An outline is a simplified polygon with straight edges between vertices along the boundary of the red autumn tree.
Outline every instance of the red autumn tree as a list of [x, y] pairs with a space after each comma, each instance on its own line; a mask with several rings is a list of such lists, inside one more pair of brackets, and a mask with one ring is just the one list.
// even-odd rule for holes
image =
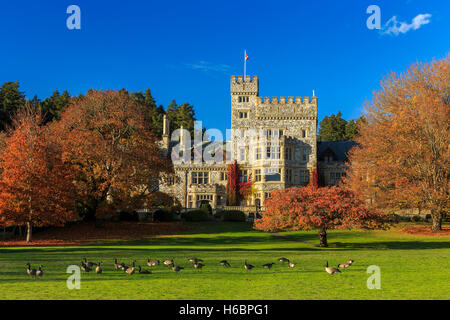
[[117, 91], [101, 91], [89, 90], [85, 97], [76, 98], [72, 99], [70, 105], [62, 115], [61, 120], [54, 125], [53, 129], [64, 149], [64, 160], [70, 164], [75, 176], [78, 198], [78, 204], [83, 210], [85, 220], [93, 220], [99, 215], [107, 215], [118, 210], [129, 210], [149, 206], [153, 199], [152, 195], [158, 191], [158, 181], [172, 171], [171, 162], [162, 155], [156, 138], [153, 132], [144, 121], [145, 117], [145, 106], [129, 95], [125, 90]]
[[68, 166], [64, 164], [61, 158], [62, 154], [61, 148], [51, 140], [48, 127], [42, 126], [42, 118], [39, 112], [28, 106], [19, 112], [13, 122], [14, 128], [5, 140], [5, 145], [1, 157], [1, 163], [2, 171], [0, 177], [0, 223], [5, 225], [12, 224], [27, 227], [27, 242], [32, 242], [32, 230], [34, 226], [59, 226], [77, 217], [74, 204], [74, 187]]
[[312, 185], [301, 188], [293, 187], [285, 190], [273, 191], [270, 197], [265, 202], [266, 210], [263, 214], [263, 218], [255, 221], [254, 228], [265, 231], [294, 230], [304, 230], [319, 229], [320, 246], [328, 247], [327, 238], [327, 230], [332, 229], [341, 229], [362, 228], [371, 229], [387, 227], [387, 221], [385, 216], [378, 211], [367, 209], [364, 203], [354, 193], [347, 189], [343, 189], [339, 187], [331, 187], [317, 188]]
[[347, 187], [359, 192], [373, 207], [395, 212], [399, 209], [423, 209], [431, 211], [432, 221], [432, 230], [441, 230], [442, 219], [450, 210], [450, 160], [450, 85], [450, 56], [446, 58], [428, 63], [418, 63], [411, 65], [407, 71], [400, 75], [393, 73], [383, 79], [380, 89], [374, 93], [372, 101], [365, 106], [365, 121], [360, 124], [358, 141], [359, 147], [352, 149], [349, 154], [350, 166], [346, 177], [343, 181]]
[[240, 181], [241, 177], [240, 172], [239, 165], [236, 160], [233, 163], [229, 164], [228, 169], [227, 194], [227, 204], [231, 206], [236, 206], [240, 204], [240, 202], [251, 194], [252, 190], [253, 183], [250, 178], [246, 181]]

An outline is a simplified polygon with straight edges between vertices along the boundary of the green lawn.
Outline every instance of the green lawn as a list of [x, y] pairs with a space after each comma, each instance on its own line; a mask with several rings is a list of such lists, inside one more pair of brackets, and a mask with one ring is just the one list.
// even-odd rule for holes
[[[139, 241], [104, 243], [88, 246], [66, 247], [0, 248], [0, 299], [450, 299], [450, 237], [413, 236], [398, 232], [394, 229], [389, 231], [329, 231], [329, 248], [319, 248], [316, 232], [288, 232], [284, 233], [291, 241], [268, 233], [253, 231], [250, 225], [243, 223], [191, 223], [192, 230], [182, 235], [160, 236]], [[147, 257], [165, 259], [174, 257], [177, 265], [186, 267], [180, 273], [176, 273], [164, 266], [155, 267], [151, 275], [128, 275], [113, 269], [113, 261], [115, 257], [127, 263], [134, 259], [144, 267]], [[66, 286], [66, 267], [71, 264], [78, 264], [84, 256], [91, 261], [104, 261], [104, 273], [83, 275], [80, 290], [68, 290]], [[381, 290], [369, 290], [366, 285], [368, 275], [365, 271], [370, 264], [381, 267]], [[342, 273], [331, 276], [324, 271], [324, 264], [327, 259], [332, 266], [353, 258], [356, 263]], [[35, 280], [26, 275], [25, 265], [28, 261], [34, 266], [44, 264], [45, 274], [43, 278]], [[186, 259], [192, 256], [202, 258], [206, 266], [202, 271], [195, 270]], [[276, 260], [281, 257], [287, 257], [297, 263], [296, 269], [290, 269]], [[258, 268], [245, 272], [243, 264], [245, 259]], [[233, 267], [226, 269], [217, 263], [226, 258]], [[271, 270], [262, 269], [261, 265], [270, 262], [278, 262]]]

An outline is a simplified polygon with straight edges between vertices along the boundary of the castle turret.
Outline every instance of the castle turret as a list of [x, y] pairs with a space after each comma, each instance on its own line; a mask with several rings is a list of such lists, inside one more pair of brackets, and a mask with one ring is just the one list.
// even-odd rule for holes
[[236, 95], [247, 96], [251, 95], [256, 96], [259, 94], [259, 87], [258, 78], [255, 74], [252, 79], [251, 76], [246, 76], [245, 78], [241, 75], [237, 76], [237, 79], [235, 75], [231, 76], [231, 95]]

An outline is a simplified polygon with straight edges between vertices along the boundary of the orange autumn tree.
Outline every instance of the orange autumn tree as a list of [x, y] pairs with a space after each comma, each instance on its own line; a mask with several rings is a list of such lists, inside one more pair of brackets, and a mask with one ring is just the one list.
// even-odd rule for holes
[[384, 228], [388, 226], [386, 216], [378, 211], [368, 209], [365, 204], [356, 194], [349, 190], [338, 187], [328, 187], [318, 188], [313, 185], [301, 188], [294, 187], [282, 190], [272, 192], [270, 198], [266, 199], [265, 204], [266, 209], [261, 219], [255, 220], [254, 227], [259, 230], [274, 232], [282, 230], [308, 230], [315, 229], [319, 230], [320, 246], [324, 247], [328, 247], [327, 236], [327, 230], [332, 229], [341, 229], [362, 228], [369, 229]]
[[34, 226], [61, 226], [66, 222], [76, 218], [73, 194], [74, 190], [69, 168], [63, 162], [61, 158], [62, 153], [60, 147], [52, 141], [48, 128], [42, 125], [42, 117], [39, 112], [28, 106], [19, 112], [13, 122], [13, 129], [5, 139], [5, 144], [1, 156], [1, 163], [2, 171], [0, 177], [0, 223], [6, 225], [27, 226], [27, 242], [32, 242], [32, 231]]
[[153, 200], [152, 195], [158, 191], [158, 181], [172, 171], [171, 163], [167, 158], [163, 157], [154, 133], [144, 121], [145, 117], [145, 107], [124, 90], [118, 91], [109, 90], [105, 91], [88, 90], [86, 96], [72, 99], [69, 106], [62, 115], [61, 120], [54, 124], [52, 129], [64, 149], [64, 159], [71, 167], [74, 173], [78, 197], [77, 202], [85, 220], [93, 220], [98, 216], [104, 216], [120, 210], [130, 210], [150, 205]]
[[411, 65], [407, 71], [400, 75], [393, 73], [384, 78], [381, 84], [381, 89], [375, 92], [372, 101], [365, 106], [365, 122], [360, 124], [358, 141], [359, 147], [352, 149], [349, 155], [350, 168], [344, 181], [347, 187], [362, 193], [363, 199], [369, 201], [372, 206], [389, 212], [401, 209], [423, 209], [430, 210], [432, 219], [432, 230], [441, 230], [442, 217], [450, 210], [449, 180], [450, 172], [450, 133], [449, 129], [450, 119], [450, 56], [430, 63], [418, 63]]

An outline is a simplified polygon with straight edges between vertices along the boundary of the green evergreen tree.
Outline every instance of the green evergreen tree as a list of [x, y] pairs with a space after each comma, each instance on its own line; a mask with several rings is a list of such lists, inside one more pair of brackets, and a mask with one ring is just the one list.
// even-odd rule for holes
[[193, 138], [194, 130], [194, 125], [195, 119], [194, 115], [195, 115], [193, 107], [188, 103], [184, 103], [178, 107], [178, 109], [176, 117], [176, 121], [177, 127], [181, 127], [181, 126], [190, 132], [190, 133]]
[[169, 135], [171, 135], [173, 131], [179, 127], [177, 124], [178, 105], [177, 105], [175, 100], [172, 100], [172, 101], [168, 107], [166, 113], [167, 117], [169, 121], [169, 125], [170, 129], [169, 131]]
[[332, 114], [331, 116], [325, 116], [322, 120], [319, 125], [320, 126], [319, 130], [318, 141], [346, 141], [346, 130], [347, 120], [343, 119], [340, 111], [338, 111], [337, 115]]
[[20, 107], [24, 106], [25, 102], [25, 97], [24, 93], [20, 91], [18, 82], [5, 82], [0, 89], [0, 131], [5, 130], [7, 126], [11, 124], [11, 118], [17, 111]]
[[342, 118], [340, 110], [336, 115], [332, 114], [331, 116], [325, 116], [320, 123], [318, 138], [319, 141], [354, 141], [358, 133], [358, 128], [361, 121], [365, 121], [363, 117], [357, 119], [353, 119], [348, 121]]
[[42, 101], [42, 111], [44, 115], [44, 121], [47, 123], [55, 120], [59, 120], [62, 114], [69, 104], [69, 102], [71, 97], [66, 89], [61, 95], [58, 90], [55, 90], [51, 96], [47, 98]]

